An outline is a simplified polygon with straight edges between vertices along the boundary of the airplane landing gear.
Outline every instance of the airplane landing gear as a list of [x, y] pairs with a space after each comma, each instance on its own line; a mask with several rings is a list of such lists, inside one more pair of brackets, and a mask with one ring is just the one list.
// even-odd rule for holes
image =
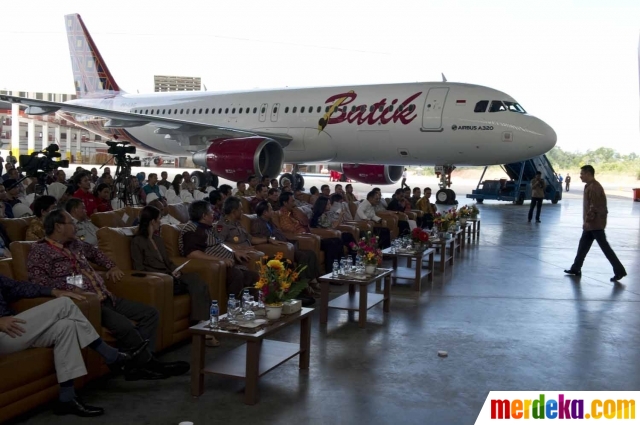
[[304, 190], [304, 178], [298, 174], [299, 170], [298, 164], [293, 164], [292, 173], [285, 173], [281, 176], [280, 181], [280, 186], [282, 186], [282, 181], [285, 177], [291, 181], [291, 187], [295, 190], [299, 188], [300, 190]]
[[191, 179], [195, 184], [197, 188], [211, 186], [217, 188], [219, 183], [219, 179], [217, 175], [212, 174], [210, 171], [205, 170], [203, 171], [195, 171], [191, 173]]
[[436, 194], [436, 204], [447, 205], [457, 205], [458, 203], [455, 192], [449, 188], [451, 185], [451, 173], [456, 167], [452, 165], [447, 165], [443, 166], [436, 166], [436, 176], [440, 179], [439, 186], [440, 188]]

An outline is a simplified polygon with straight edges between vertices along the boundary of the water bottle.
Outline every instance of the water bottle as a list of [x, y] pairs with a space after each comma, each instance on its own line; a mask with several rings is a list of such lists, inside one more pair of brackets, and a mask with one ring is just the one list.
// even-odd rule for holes
[[242, 308], [243, 312], [250, 309], [249, 300], [250, 295], [248, 287], [243, 290], [242, 301]]
[[217, 329], [219, 325], [218, 323], [219, 315], [219, 310], [218, 301], [214, 299], [211, 303], [210, 312], [210, 328]]
[[227, 314], [228, 315], [230, 319], [234, 319], [236, 311], [235, 312], [237, 300], [235, 298], [235, 294], [230, 294], [229, 297], [228, 301]]
[[340, 267], [337, 259], [335, 260], [334, 261], [332, 267], [332, 276], [333, 278], [337, 278], [338, 276], [339, 267]]

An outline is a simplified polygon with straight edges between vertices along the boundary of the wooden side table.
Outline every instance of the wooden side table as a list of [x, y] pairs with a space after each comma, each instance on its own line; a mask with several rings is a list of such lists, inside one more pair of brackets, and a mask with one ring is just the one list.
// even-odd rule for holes
[[[434, 263], [434, 257], [435, 249], [430, 248], [423, 251], [413, 252], [400, 251], [392, 252], [392, 248], [387, 248], [382, 251], [384, 258], [392, 258], [393, 269], [392, 280], [396, 281], [399, 279], [414, 281], [413, 286], [413, 290], [420, 292], [422, 279], [428, 275], [429, 281], [433, 283]], [[406, 267], [398, 267], [398, 258], [402, 257], [407, 259]], [[429, 265], [427, 269], [423, 269], [422, 264], [424, 257], [428, 257], [428, 263]], [[380, 292], [380, 280], [376, 284], [376, 290]], [[413, 259], [416, 263], [415, 271], [412, 269]]]
[[[392, 269], [386, 269], [378, 268], [375, 275], [362, 275], [362, 279], [358, 279], [349, 276], [345, 276], [334, 278], [331, 273], [321, 276], [318, 280], [321, 284], [320, 317], [320, 322], [321, 326], [328, 322], [328, 309], [334, 309], [353, 311], [359, 312], [359, 327], [364, 328], [366, 325], [367, 311], [379, 303], [383, 303], [383, 311], [386, 313], [390, 311], [390, 293]], [[332, 281], [349, 285], [348, 293], [329, 301], [329, 285]], [[384, 290], [384, 294], [368, 293], [367, 288], [369, 284], [385, 279]], [[359, 300], [355, 298], [355, 288], [359, 287]]]

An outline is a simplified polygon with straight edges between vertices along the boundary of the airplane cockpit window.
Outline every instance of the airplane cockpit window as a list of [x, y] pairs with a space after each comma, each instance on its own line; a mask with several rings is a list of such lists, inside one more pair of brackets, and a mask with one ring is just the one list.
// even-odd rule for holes
[[482, 113], [486, 112], [487, 107], [489, 103], [489, 101], [487, 100], [482, 100], [478, 102], [477, 102], [475, 106], [474, 111], [476, 113]]
[[505, 101], [504, 103], [507, 107], [509, 111], [514, 112], [525, 114], [527, 112], [517, 103], [513, 102], [509, 102]]
[[493, 100], [491, 103], [489, 110], [490, 113], [505, 111], [507, 110], [506, 107], [502, 101]]

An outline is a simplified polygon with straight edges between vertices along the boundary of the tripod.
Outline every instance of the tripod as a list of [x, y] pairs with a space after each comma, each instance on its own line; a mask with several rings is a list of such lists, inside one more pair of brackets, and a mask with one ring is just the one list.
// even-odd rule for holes
[[131, 192], [130, 186], [131, 174], [130, 158], [126, 157], [122, 157], [115, 155], [115, 159], [116, 169], [114, 177], [114, 183], [116, 190], [115, 196], [117, 197], [117, 207], [121, 208], [125, 206], [136, 206], [141, 205], [136, 195]]

